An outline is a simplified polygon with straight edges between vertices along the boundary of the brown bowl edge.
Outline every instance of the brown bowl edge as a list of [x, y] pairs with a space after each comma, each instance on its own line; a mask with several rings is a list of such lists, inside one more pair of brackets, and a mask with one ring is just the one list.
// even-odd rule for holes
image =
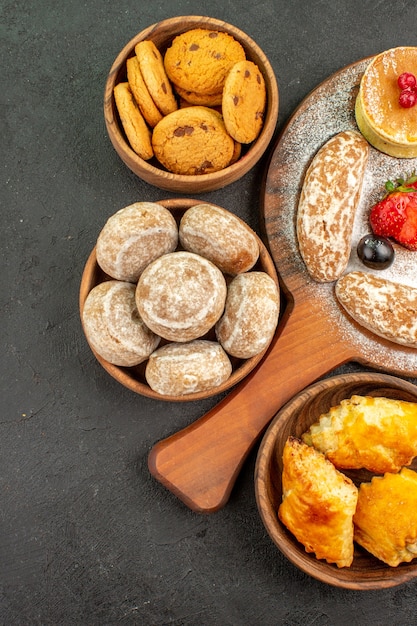
[[[276, 415], [267, 430], [261, 442], [256, 461], [255, 472], [255, 492], [258, 509], [263, 523], [274, 544], [296, 567], [314, 578], [333, 586], [357, 590], [366, 590], [388, 588], [410, 581], [417, 576], [417, 562], [404, 563], [395, 568], [386, 565], [361, 548], [355, 546], [355, 554], [353, 564], [348, 568], [341, 568], [318, 559], [312, 554], [307, 553], [303, 547], [278, 519], [277, 512], [281, 495], [281, 487], [278, 463], [275, 459], [282, 451], [282, 446], [289, 434], [299, 437], [319, 415], [313, 408], [325, 398], [326, 402], [319, 407], [321, 412], [354, 394], [392, 397], [417, 402], [417, 387], [412, 383], [391, 375], [379, 373], [351, 373], [328, 378], [319, 381], [308, 387], [287, 403]], [[295, 428], [294, 424], [297, 418], [303, 414], [303, 409], [309, 411], [309, 418]], [[275, 475], [275, 480], [265, 480], [265, 476], [270, 476], [272, 471]], [[281, 446], [277, 448], [277, 439], [281, 435]], [[417, 463], [415, 459], [411, 467], [417, 470]], [[288, 419], [290, 415], [294, 416], [292, 420]], [[362, 479], [366, 480], [366, 471]]]
[[[278, 85], [272, 66], [263, 51], [251, 38], [238, 28], [218, 19], [201, 16], [181, 16], [167, 19], [152, 25], [140, 32], [128, 42], [118, 54], [111, 68], [105, 85], [104, 96], [104, 115], [106, 128], [113, 147], [128, 167], [142, 179], [162, 189], [174, 192], [199, 193], [219, 189], [237, 180], [247, 173], [261, 157], [266, 150], [274, 134], [278, 117], [279, 99]], [[135, 45], [144, 39], [151, 38], [161, 50], [167, 47], [168, 33], [171, 40], [176, 35], [196, 27], [203, 27], [224, 31], [232, 35], [242, 44], [249, 59], [254, 61], [264, 69], [268, 105], [264, 124], [260, 134], [247, 151], [237, 162], [217, 172], [195, 176], [177, 175], [153, 165], [142, 159], [131, 149], [120, 127], [113, 95], [114, 86], [119, 82], [125, 71], [125, 60], [133, 54]], [[170, 30], [174, 25], [179, 27], [173, 36]]]
[[[237, 384], [258, 366], [268, 350], [269, 345], [257, 355], [244, 361], [231, 359], [234, 366], [231, 376], [220, 386], [210, 390], [180, 396], [162, 395], [152, 390], [147, 383], [139, 380], [135, 376], [135, 368], [120, 367], [112, 364], [97, 354], [89, 343], [90, 348], [100, 365], [117, 381], [127, 388], [134, 392], [147, 397], [160, 400], [174, 402], [187, 402], [205, 399], [226, 392]], [[79, 309], [82, 328], [82, 315], [84, 304], [88, 294], [95, 285], [110, 278], [99, 267], [96, 260], [95, 245], [85, 264], [81, 279], [79, 294]], [[274, 263], [264, 243], [254, 231], [250, 229], [257, 238], [260, 252], [258, 262], [252, 269], [262, 269], [273, 279], [279, 289], [279, 282]], [[181, 199], [175, 199], [157, 200], [156, 202], [169, 209], [177, 218], [187, 209], [204, 201], [189, 198]], [[234, 214], [246, 227], [250, 228], [246, 222]]]

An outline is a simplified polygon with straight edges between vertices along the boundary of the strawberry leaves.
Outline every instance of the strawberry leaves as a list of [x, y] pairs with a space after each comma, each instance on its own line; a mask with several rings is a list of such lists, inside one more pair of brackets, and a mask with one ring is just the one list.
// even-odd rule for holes
[[411, 176], [406, 179], [401, 178], [397, 178], [394, 182], [390, 180], [386, 181], [385, 186], [387, 194], [397, 191], [404, 193], [415, 192], [417, 189], [417, 176], [414, 172]]

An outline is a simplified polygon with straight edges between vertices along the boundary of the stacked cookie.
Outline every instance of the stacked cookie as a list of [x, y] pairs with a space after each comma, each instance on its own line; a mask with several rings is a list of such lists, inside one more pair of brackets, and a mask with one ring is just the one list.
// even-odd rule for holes
[[193, 175], [207, 174], [221, 170], [235, 162], [240, 157], [242, 144], [249, 144], [257, 138], [262, 128], [266, 104], [266, 90], [264, 78], [258, 66], [247, 58], [243, 46], [232, 36], [225, 32], [199, 28], [195, 28], [178, 35], [163, 56], [151, 39], [142, 41], [135, 45], [135, 55], [126, 61], [127, 80], [117, 84], [114, 89], [115, 103], [126, 135], [131, 147], [141, 158], [148, 160], [154, 157], [169, 171], [176, 174]]

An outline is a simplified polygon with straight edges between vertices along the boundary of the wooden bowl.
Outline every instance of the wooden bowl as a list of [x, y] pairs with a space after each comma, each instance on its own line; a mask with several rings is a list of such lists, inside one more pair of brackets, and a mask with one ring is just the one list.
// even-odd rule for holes
[[[188, 193], [192, 194], [206, 192], [221, 188], [241, 178], [257, 163], [267, 148], [274, 133], [277, 121], [279, 100], [277, 83], [274, 72], [264, 53], [250, 37], [235, 27], [223, 21], [203, 16], [182, 16], [168, 19], [148, 27], [128, 42], [115, 59], [106, 82], [104, 98], [104, 114], [106, 127], [111, 141], [116, 151], [127, 166], [140, 178], [157, 187], [173, 192]], [[154, 158], [149, 161], [142, 160], [131, 148], [126, 138], [116, 109], [113, 92], [115, 85], [126, 80], [126, 60], [134, 54], [135, 45], [142, 40], [152, 40], [163, 55], [175, 36], [189, 30], [200, 27], [212, 30], [225, 31], [239, 41], [245, 50], [247, 58], [258, 65], [264, 77], [267, 91], [267, 104], [263, 127], [257, 139], [246, 147], [242, 145], [242, 156], [233, 164], [218, 172], [200, 175], [181, 175], [170, 173]]]
[[[94, 349], [90, 346], [97, 360], [109, 374], [124, 386], [137, 393], [151, 398], [168, 401], [181, 402], [204, 399], [226, 391], [238, 383], [256, 367], [266, 353], [268, 346], [260, 353], [248, 359], [239, 359], [229, 356], [233, 369], [230, 378], [222, 384], [210, 390], [179, 396], [162, 395], [152, 390], [147, 383], [145, 376], [146, 362], [134, 367], [122, 367], [111, 364], [96, 353]], [[96, 251], [95, 246], [86, 263], [81, 280], [79, 296], [79, 303], [81, 318], [86, 298], [94, 286], [110, 278], [99, 266], [96, 259]], [[258, 261], [252, 269], [266, 272], [278, 286], [278, 278], [273, 261], [261, 239], [254, 233], [258, 241], [260, 252]], [[170, 210], [178, 223], [187, 209], [201, 202], [197, 200], [188, 199], [172, 199], [157, 201], [161, 205]], [[214, 329], [202, 338], [215, 340]], [[160, 346], [168, 342], [161, 340]]]
[[[304, 548], [278, 519], [277, 513], [282, 497], [282, 486], [281, 479], [283, 447], [289, 435], [300, 437], [320, 415], [339, 403], [342, 399], [350, 398], [353, 394], [379, 396], [417, 402], [417, 387], [411, 383], [390, 375], [373, 373], [355, 373], [328, 378], [318, 382], [297, 395], [277, 413], [264, 436], [258, 453], [255, 471], [255, 488], [258, 507], [263, 522], [273, 542], [290, 561], [300, 569], [314, 578], [334, 586], [360, 590], [387, 588], [406, 582], [417, 576], [417, 560], [401, 564], [396, 568], [390, 567], [377, 559], [355, 543], [354, 561], [349, 568], [339, 568], [335, 565], [327, 563], [306, 552]], [[358, 486], [360, 482], [371, 480], [372, 475], [365, 470], [345, 472]], [[416, 458], [411, 467], [417, 471]]]

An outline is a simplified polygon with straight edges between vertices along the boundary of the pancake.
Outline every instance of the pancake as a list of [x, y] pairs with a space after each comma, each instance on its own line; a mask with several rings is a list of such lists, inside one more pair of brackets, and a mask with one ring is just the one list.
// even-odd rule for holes
[[402, 158], [412, 158], [417, 157], [417, 105], [410, 108], [405, 108], [400, 105], [399, 98], [401, 92], [397, 81], [399, 76], [405, 72], [411, 73], [417, 76], [417, 47], [396, 47], [383, 52], [374, 57], [363, 74], [355, 107], [356, 122], [362, 134], [377, 149], [391, 156]]

